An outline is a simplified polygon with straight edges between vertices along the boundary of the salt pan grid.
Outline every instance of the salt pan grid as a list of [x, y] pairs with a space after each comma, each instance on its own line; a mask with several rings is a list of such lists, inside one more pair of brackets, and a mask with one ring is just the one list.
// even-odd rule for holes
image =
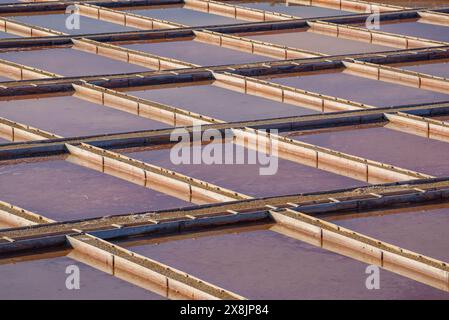
[[[353, 0], [293, 0], [288, 7], [261, 2], [221, 2], [201, 0], [97, 0], [77, 3], [78, 11], [88, 28], [66, 33], [64, 11], [72, 2], [0, 4], [0, 77], [1, 120], [0, 125], [1, 194], [0, 213], [0, 258], [5, 281], [48, 264], [54, 271], [72, 259], [86, 264], [88, 277], [104, 281], [91, 267], [130, 283], [110, 298], [140, 297], [142, 288], [152, 293], [141, 298], [201, 299], [279, 298], [276, 286], [288, 285], [289, 298], [328, 297], [321, 292], [310, 292], [311, 296], [295, 296], [292, 282], [299, 287], [311, 285], [300, 281], [290, 282], [278, 272], [278, 281], [265, 284], [271, 291], [253, 285], [261, 280], [244, 277], [245, 289], [232, 282], [234, 269], [224, 276], [203, 267], [204, 275], [191, 268], [188, 260], [189, 250], [246, 241], [250, 251], [262, 252], [251, 248], [251, 241], [285, 243], [285, 254], [295, 259], [319, 260], [319, 254], [333, 252], [328, 261], [345, 256], [341, 269], [353, 270], [362, 263], [382, 266], [390, 283], [421, 291], [426, 297], [447, 298], [449, 270], [444, 254], [412, 245], [405, 234], [399, 238], [381, 225], [390, 220], [400, 228], [408, 215], [428, 226], [435, 220], [444, 225], [449, 200], [449, 179], [444, 151], [449, 140], [449, 124], [443, 120], [449, 115], [447, 64], [449, 45], [444, 35], [449, 25], [449, 8], [410, 8]], [[282, 173], [268, 182], [249, 167], [178, 167], [169, 162], [170, 134], [174, 127], [184, 127], [190, 133], [198, 122], [205, 129], [232, 130], [234, 140], [221, 142], [229, 145], [242, 138], [246, 149], [259, 139], [276, 144]], [[379, 10], [383, 29], [368, 29], [363, 25], [371, 13]], [[343, 86], [373, 87], [382, 94], [382, 99], [365, 91], [343, 93]], [[152, 242], [163, 242], [179, 261], [147, 246]], [[419, 154], [416, 163], [397, 150], [404, 146]], [[255, 110], [226, 109], [225, 100]], [[388, 297], [418, 297], [392, 290]], [[261, 129], [278, 129], [280, 134], [266, 135]], [[308, 186], [295, 186], [295, 180], [304, 179]], [[81, 180], [90, 181], [90, 187], [83, 190]], [[406, 34], [399, 29], [404, 24], [411, 26]], [[192, 245], [193, 237], [208, 239]], [[221, 101], [208, 107], [207, 99]], [[54, 297], [51, 287], [43, 296]], [[368, 149], [358, 138], [375, 147]], [[313, 255], [306, 251], [319, 247]], [[437, 247], [445, 250], [444, 240]], [[113, 284], [98, 284], [106, 289]], [[12, 289], [15, 283], [3, 283]], [[19, 268], [9, 265], [18, 261]], [[227, 236], [234, 231], [240, 236]]]

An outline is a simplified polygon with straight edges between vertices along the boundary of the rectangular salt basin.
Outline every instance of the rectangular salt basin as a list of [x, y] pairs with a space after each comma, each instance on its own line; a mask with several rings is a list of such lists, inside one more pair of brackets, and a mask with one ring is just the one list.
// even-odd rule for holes
[[398, 105], [426, 103], [445, 101], [449, 100], [449, 95], [439, 93], [426, 90], [423, 90], [386, 82], [369, 79], [340, 72], [338, 73], [321, 74], [309, 76], [281, 78], [271, 79], [271, 81], [280, 84], [290, 86], [312, 92], [333, 96], [358, 102], [378, 107]]
[[188, 26], [204, 26], [215, 25], [234, 24], [246, 22], [244, 21], [222, 16], [183, 8], [164, 8], [160, 9], [128, 10], [128, 12], [156, 19], [163, 20], [176, 23], [181, 24]]
[[393, 130], [383, 127], [373, 128], [331, 132], [302, 136], [293, 138], [305, 142], [314, 144], [358, 156], [398, 166], [407, 169], [436, 176], [449, 176], [449, 144], [447, 143], [429, 139]]
[[[118, 278], [72, 259], [65, 256], [54, 258], [46, 258], [42, 257], [41, 260], [27, 261], [22, 261], [17, 263], [5, 264], [0, 264], [0, 286], [3, 288], [0, 291], [0, 299], [8, 300], [13, 299], [31, 299], [35, 300], [46, 299], [54, 300], [59, 299], [69, 300], [76, 299], [92, 299], [96, 300], [101, 299], [133, 299], [158, 300], [164, 298], [154, 293], [150, 292]], [[68, 290], [66, 286], [66, 280], [68, 276], [66, 272], [67, 267], [72, 265], [77, 266], [80, 272], [80, 288], [77, 290]]]
[[[170, 149], [157, 150], [128, 153], [129, 157], [155, 164], [210, 183], [255, 197], [260, 197], [318, 191], [361, 186], [366, 185], [366, 183], [315, 168], [280, 159], [269, 159], [265, 162], [258, 162], [252, 165], [246, 159], [243, 164], [237, 164], [236, 158], [228, 155], [233, 164], [224, 164], [224, 157], [219, 158], [219, 164], [208, 164], [203, 161], [199, 164], [193, 164], [192, 160], [178, 164], [176, 156], [172, 155]], [[192, 149], [188, 146], [184, 152], [203, 154], [207, 152], [196, 146]], [[232, 147], [232, 143], [228, 142], [224, 145], [216, 143], [226, 157], [226, 147]], [[239, 153], [247, 157], [247, 150], [234, 151], [233, 155]], [[261, 175], [260, 168], [266, 168], [268, 175]]]
[[26, 51], [12, 52], [0, 54], [0, 59], [3, 59], [33, 67], [65, 76], [101, 75], [105, 75], [136, 72], [149, 71], [146, 68], [104, 57], [90, 53], [68, 48], [69, 49], [53, 49]]
[[142, 44], [123, 45], [125, 47], [131, 49], [145, 52], [182, 61], [191, 63], [202, 66], [248, 63], [266, 61], [275, 59], [267, 57], [252, 54], [208, 44], [195, 41], [177, 41], [175, 42], [166, 42]]
[[424, 255], [444, 261], [449, 261], [449, 238], [447, 234], [447, 230], [449, 226], [449, 208], [440, 207], [436, 206], [436, 208], [412, 208], [379, 212], [364, 213], [358, 214], [356, 218], [341, 220], [335, 222], [339, 225], [381, 240], [418, 253]]
[[[52, 14], [48, 15], [17, 16], [11, 17], [11, 18], [17, 21], [24, 22], [24, 23], [42, 27], [69, 34], [76, 34], [99, 33], [114, 32], [137, 31], [137, 29], [113, 23], [81, 16], [79, 16], [79, 28], [74, 28], [74, 24], [70, 14]], [[69, 28], [67, 27], [66, 22], [68, 20], [68, 24]]]
[[310, 245], [269, 230], [258, 230], [241, 233], [234, 233], [174, 241], [140, 245], [129, 248], [133, 251], [159, 261], [250, 299], [449, 299], [449, 294], [384, 270], [380, 270], [381, 290], [367, 290], [365, 284], [367, 276], [365, 272], [367, 265], [357, 261]]
[[273, 101], [266, 99], [229, 90], [210, 85], [196, 85], [183, 87], [159, 89], [128, 92], [135, 96], [180, 108], [218, 119], [228, 121], [237, 121], [261, 119], [288, 116], [294, 116], [317, 113], [314, 111]]
[[70, 96], [46, 98], [4, 101], [0, 102], [0, 117], [38, 128], [64, 137], [81, 136], [155, 129], [170, 127], [165, 124], [90, 102]]
[[296, 32], [271, 34], [255, 35], [246, 37], [252, 39], [276, 44], [301, 49], [332, 55], [375, 52], [396, 50], [394, 48], [377, 45], [351, 40], [333, 37], [310, 32], [305, 32], [296, 31]]
[[49, 160], [40, 162], [5, 165], [0, 167], [0, 192], [2, 200], [42, 215], [52, 219], [61, 221], [96, 217], [110, 215], [181, 207], [190, 204], [181, 200], [115, 177], [61, 160]]
[[449, 41], [449, 27], [435, 25], [417, 22], [405, 22], [403, 23], [385, 24], [381, 24], [379, 31], [392, 33], [410, 36], [439, 41], [443, 41], [445, 42]]
[[400, 68], [412, 71], [423, 73], [440, 77], [449, 78], [449, 65], [448, 61], [443, 63], [439, 63], [425, 64], [410, 66], [401, 66]]
[[351, 14], [351, 12], [337, 10], [331, 9], [312, 6], [308, 6], [282, 2], [271, 2], [241, 2], [235, 3], [236, 5], [251, 8], [267, 11], [280, 13], [294, 16], [300, 18], [324, 17], [327, 16], [336, 16], [348, 14]]

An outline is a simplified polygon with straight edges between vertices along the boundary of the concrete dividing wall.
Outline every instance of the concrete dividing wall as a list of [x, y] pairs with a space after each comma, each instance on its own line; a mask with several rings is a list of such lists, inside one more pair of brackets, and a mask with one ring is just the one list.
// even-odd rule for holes
[[402, 85], [441, 93], [445, 94], [449, 94], [449, 79], [420, 73], [396, 68], [368, 63], [358, 62], [351, 62], [343, 61], [345, 68], [344, 72], [361, 77], [387, 82], [394, 83]]
[[309, 58], [325, 56], [325, 54], [278, 45], [255, 40], [241, 37], [233, 36], [215, 32], [204, 30], [198, 31], [194, 30], [195, 36], [194, 40], [205, 43], [249, 53], [279, 59], [286, 59]]
[[27, 37], [41, 37], [57, 35], [64, 35], [64, 33], [41, 27], [28, 25], [24, 23], [18, 22], [10, 19], [4, 18], [0, 18], [0, 31], [20, 36]]
[[74, 96], [78, 98], [102, 105], [150, 119], [174, 126], [188, 126], [201, 124], [220, 123], [222, 121], [215, 119], [182, 109], [162, 104], [139, 98], [115, 91], [106, 89], [92, 85], [84, 84], [86, 85], [73, 85], [76, 92]]
[[56, 138], [61, 138], [60, 136], [50, 133], [40, 129], [25, 125], [2, 118], [0, 118], [0, 136], [10, 141], [15, 142], [42, 140]]
[[444, 42], [430, 40], [401, 35], [371, 30], [363, 28], [320, 21], [310, 22], [308, 22], [310, 28], [306, 31], [310, 32], [336, 37], [365, 42], [380, 45], [404, 49], [409, 49], [425, 47], [443, 46], [448, 44]]
[[431, 176], [408, 170], [398, 167], [335, 151], [330, 149], [324, 148], [272, 134], [268, 135], [254, 129], [247, 128], [232, 130], [235, 136], [234, 143], [239, 144], [251, 149], [265, 152], [266, 145], [270, 148], [276, 148], [278, 157], [301, 164], [309, 166], [369, 183], [383, 183], [416, 179], [423, 178], [430, 178]]
[[197, 300], [210, 299], [214, 300], [219, 299], [244, 299], [243, 297], [199, 279], [191, 275], [140, 255], [125, 249], [111, 244], [89, 235], [81, 235], [77, 236], [68, 236], [67, 238], [71, 245], [78, 254], [73, 257], [87, 256], [87, 258], [96, 260], [94, 267], [122, 279], [131, 280], [135, 280], [134, 284], [145, 287], [138, 280], [142, 279], [151, 282], [167, 292], [162, 295], [171, 298], [181, 296], [188, 299], [193, 299]]
[[[68, 256], [75, 260], [86, 264], [94, 268], [145, 289], [151, 291], [168, 298], [167, 287], [164, 282], [164, 278], [163, 276], [141, 266], [130, 263], [126, 263], [126, 260], [118, 257], [106, 251], [83, 242], [73, 237], [67, 237], [68, 241], [74, 249], [70, 252]], [[186, 297], [178, 294], [177, 299], [186, 299]]]
[[420, 17], [419, 22], [424, 23], [437, 25], [444, 26], [449, 26], [449, 14], [431, 11], [419, 11], [418, 13]]
[[157, 19], [152, 18], [131, 13], [114, 10], [92, 5], [86, 4], [80, 4], [76, 6], [78, 6], [80, 15], [95, 19], [96, 19], [139, 29], [156, 29], [177, 28], [184, 27], [184, 25], [168, 21]]
[[342, 111], [366, 109], [375, 107], [368, 105], [311, 92], [307, 92], [303, 90], [295, 88], [277, 84], [262, 80], [230, 74], [231, 73], [214, 73], [215, 79], [214, 85], [239, 92], [257, 96], [272, 100], [289, 104], [322, 112]]
[[15, 206], [3, 201], [0, 201], [0, 220], [6, 222], [6, 224], [19, 227], [24, 226], [29, 226], [42, 223], [52, 223], [56, 221], [45, 217], [24, 209]]
[[449, 291], [449, 273], [447, 264], [443, 262], [406, 250], [335, 225], [331, 223], [296, 212], [288, 209], [284, 211], [278, 211], [274, 210], [270, 211], [272, 218], [279, 224], [281, 228], [273, 228], [273, 230], [294, 238], [336, 253], [350, 257], [368, 264], [373, 264], [393, 272], [432, 286], [445, 291]]
[[71, 155], [87, 162], [86, 166], [91, 169], [111, 175], [141, 186], [151, 188], [155, 190], [160, 190], [161, 184], [168, 187], [163, 190], [172, 190], [169, 194], [188, 202], [191, 198], [189, 184], [178, 182], [167, 179], [165, 181], [159, 176], [142, 168], [137, 167], [123, 161], [119, 161], [117, 158], [113, 158], [109, 155], [103, 155], [100, 153], [94, 152], [94, 148], [85, 146], [78, 147], [67, 145]]
[[345, 11], [365, 13], [369, 10], [371, 12], [376, 9], [381, 12], [385, 12], [406, 9], [406, 7], [384, 4], [380, 3], [371, 3], [367, 1], [349, 0], [288, 0], [289, 3], [292, 3], [305, 5], [321, 7]]
[[55, 78], [60, 76], [54, 73], [49, 72], [45, 71], [35, 68], [19, 64], [4, 60], [0, 59], [0, 75], [14, 80], [28, 80], [46, 78]]
[[242, 6], [235, 5], [219, 2], [214, 1], [196, 0], [185, 0], [184, 8], [223, 16], [241, 20], [252, 21], [270, 21], [283, 20], [294, 19], [298, 17], [284, 14], [249, 8]]
[[195, 179], [191, 178], [175, 172], [126, 157], [122, 155], [87, 145], [83, 144], [79, 146], [71, 145], [67, 145], [69, 151], [72, 156], [86, 162], [77, 162], [69, 158], [68, 160], [87, 167], [91, 169], [105, 173], [154, 190], [162, 192], [181, 199], [185, 201], [201, 204], [230, 201], [247, 198], [247, 196]]
[[409, 114], [403, 113], [399, 113], [395, 114], [384, 114], [389, 121], [388, 127], [394, 128], [406, 132], [410, 133], [427, 138], [438, 140], [445, 142], [449, 142], [449, 124], [446, 122], [415, 116]]
[[116, 60], [145, 67], [150, 69], [157, 70], [188, 68], [192, 68], [197, 67], [197, 65], [170, 58], [162, 57], [148, 53], [109, 44], [105, 44], [91, 40], [83, 39], [79, 40], [73, 39], [74, 45], [72, 48], [86, 52], [110, 58]]
[[[331, 172], [371, 183], [407, 180], [415, 178], [424, 178], [429, 176], [376, 162], [326, 149], [285, 138], [274, 136], [264, 136], [256, 130], [252, 129], [247, 129], [243, 130], [234, 130], [235, 138], [241, 138], [243, 142], [238, 142], [249, 148], [264, 152], [260, 147], [262, 141], [263, 145], [270, 146], [275, 142], [278, 149], [278, 156], [285, 159], [314, 167]], [[136, 114], [140, 107], [139, 100], [133, 97], [103, 89], [85, 85], [83, 87], [75, 85], [78, 96], [90, 101], [104, 105], [108, 105], [115, 108]], [[177, 110], [166, 106], [159, 105], [159, 110], [153, 110], [153, 114], [160, 117], [160, 111], [165, 112], [165, 121], [169, 123], [177, 121], [174, 116], [169, 113]], [[196, 119], [190, 114], [184, 114], [186, 120], [192, 123]], [[213, 120], [208, 120], [199, 116], [203, 123], [214, 123]], [[104, 164], [98, 158], [97, 163], [101, 164], [103, 172], [104, 170]], [[238, 82], [242, 78], [237, 78], [237, 84], [240, 88], [243, 84]], [[247, 92], [249, 92], [248, 85], [244, 85]], [[141, 100], [142, 105], [147, 105], [149, 104]], [[235, 80], [232, 75], [231, 81]]]

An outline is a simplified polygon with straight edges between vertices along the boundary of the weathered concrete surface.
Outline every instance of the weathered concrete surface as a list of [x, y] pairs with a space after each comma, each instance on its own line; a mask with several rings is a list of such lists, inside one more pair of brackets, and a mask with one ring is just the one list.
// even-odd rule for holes
[[141, 44], [125, 45], [124, 47], [159, 55], [173, 58], [204, 66], [231, 64], [241, 63], [258, 62], [269, 60], [267, 57], [259, 56], [219, 47], [195, 41], [183, 41], [179, 42], [173, 42]]

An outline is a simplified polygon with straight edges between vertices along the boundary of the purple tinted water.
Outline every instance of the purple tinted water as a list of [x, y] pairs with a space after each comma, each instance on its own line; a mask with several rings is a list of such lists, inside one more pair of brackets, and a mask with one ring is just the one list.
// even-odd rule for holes
[[421, 172], [437, 176], [447, 176], [449, 173], [449, 144], [442, 142], [428, 139], [384, 128], [371, 128], [366, 129], [332, 132], [297, 137], [298, 140], [314, 144], [374, 160], [384, 162], [404, 168]]
[[380, 290], [366, 290], [365, 283], [367, 275], [365, 271], [366, 265], [357, 261], [321, 249], [271, 231], [261, 231], [222, 235], [161, 243], [157, 245], [143, 245], [131, 248], [132, 250], [155, 259], [249, 298], [258, 299], [449, 299], [449, 294], [383, 270], [380, 271]]
[[173, 22], [190, 26], [205, 26], [214, 25], [233, 24], [245, 22], [245, 21], [235, 19], [212, 14], [205, 13], [188, 9], [178, 8], [166, 8], [162, 9], [156, 9], [134, 10], [127, 10], [128, 12], [162, 20]]
[[188, 62], [203, 66], [246, 63], [266, 61], [275, 59], [251, 54], [207, 44], [194, 41], [178, 41], [176, 42], [168, 42], [156, 43], [142, 44], [124, 45], [128, 48], [166, 57], [177, 59], [181, 61]]
[[13, 227], [9, 225], [2, 221], [0, 221], [0, 229], [10, 228]]
[[449, 100], [449, 95], [442, 94], [430, 91], [418, 89], [390, 83], [368, 79], [343, 73], [332, 73], [330, 74], [322, 74], [310, 76], [282, 78], [272, 79], [273, 82], [302, 89], [304, 90], [347, 99], [379, 107], [386, 106], [423, 103], [426, 103]]
[[315, 113], [314, 111], [285, 104], [279, 103], [255, 96], [247, 95], [218, 87], [209, 85], [195, 86], [130, 92], [132, 95], [170, 105], [226, 121], [250, 120], [276, 117], [300, 115]]
[[[381, 270], [381, 290], [368, 291], [365, 287], [365, 265], [355, 261], [308, 245], [270, 231], [242, 233], [135, 247], [131, 249], [251, 298], [289, 298], [446, 299], [448, 294]], [[185, 202], [61, 160], [36, 163], [0, 166], [0, 198], [57, 220], [71, 219], [186, 206]], [[164, 166], [204, 180], [254, 196], [262, 196], [313, 191], [363, 185], [358, 181], [281, 160], [275, 176], [259, 176], [259, 165], [173, 165], [169, 157], [169, 149], [149, 152], [131, 153], [133, 157]], [[154, 295], [81, 264], [81, 291], [65, 290], [65, 266], [75, 263], [67, 257], [0, 266], [0, 285], [8, 290], [1, 290], [0, 298], [65, 298], [69, 299], [120, 298], [159, 298]], [[70, 97], [3, 102], [0, 115], [66, 136], [159, 128], [167, 126]], [[442, 143], [380, 128], [299, 137], [299, 139], [407, 168], [441, 176], [448, 174], [447, 146]], [[229, 121], [307, 114], [312, 111], [208, 86], [133, 92], [137, 95]], [[342, 225], [424, 254], [447, 260], [447, 209], [337, 221]], [[343, 74], [331, 74], [291, 80], [291, 85], [345, 97], [379, 106], [445, 100], [446, 96], [368, 80]], [[39, 51], [1, 54], [0, 58], [19, 62], [65, 75], [106, 74], [146, 70], [136, 66], [69, 49], [52, 49]], [[192, 42], [147, 44], [134, 47], [154, 53], [202, 64], [238, 63], [270, 59]], [[390, 48], [303, 32], [257, 36], [252, 38], [332, 54], [392, 50]], [[159, 17], [191, 25], [202, 25], [239, 22], [232, 19], [181, 9], [151, 10], [148, 14], [160, 11]], [[81, 29], [70, 33], [122, 31], [130, 28], [82, 17]], [[16, 18], [66, 32], [64, 14]], [[447, 76], [446, 65], [435, 64], [408, 68], [433, 74]], [[411, 30], [430, 38], [446, 36], [415, 23]], [[294, 6], [304, 11], [303, 16], [315, 10], [322, 12], [332, 10]], [[272, 11], [285, 10], [279, 4], [272, 7], [265, 3]], [[402, 32], [405, 24], [391, 26]]]
[[[79, 16], [79, 29], [71, 28], [67, 28], [66, 21], [72, 17], [70, 14], [52, 14], [50, 15], [19, 16], [11, 17], [15, 20], [30, 24], [47, 28], [65, 33], [72, 34], [101, 33], [110, 32], [137, 31], [137, 29], [103, 21], [82, 16]], [[73, 26], [73, 21], [69, 20], [69, 26]]]
[[[30, 261], [26, 261], [14, 264], [6, 264], [0, 265], [0, 285], [3, 289], [0, 292], [0, 299], [70, 299], [152, 299], [164, 299], [160, 296], [150, 292], [79, 262], [66, 257], [59, 257], [48, 259]], [[66, 274], [66, 268], [72, 265], [78, 266], [80, 273], [80, 290], [68, 290], [66, 287], [66, 280], [69, 274]]]
[[0, 116], [15, 121], [66, 137], [91, 135], [118, 132], [124, 132], [164, 128], [168, 127], [168, 125], [140, 117], [124, 112], [116, 110], [69, 96], [70, 97], [58, 97], [38, 99], [5, 101], [1, 101]]
[[293, 33], [272, 34], [249, 36], [248, 37], [256, 40], [268, 42], [312, 51], [319, 52], [331, 55], [373, 52], [394, 50], [394, 48], [386, 47], [352, 40], [342, 39], [309, 32], [291, 32]]
[[447, 27], [428, 24], [416, 22], [407, 22], [405, 23], [389, 24], [381, 25], [380, 31], [393, 33], [411, 36], [434, 40], [443, 41], [449, 41], [449, 28]]
[[46, 50], [11, 52], [0, 54], [0, 59], [3, 59], [23, 64], [48, 71], [66, 76], [98, 75], [102, 75], [133, 72], [148, 71], [148, 69], [138, 66], [100, 56], [93, 54], [80, 51], [73, 49], [46, 49]]
[[407, 70], [409, 70], [419, 72], [441, 77], [449, 78], [449, 63], [445, 62], [447, 63], [441, 63], [427, 64], [412, 66], [406, 66], [400, 67]]
[[0, 32], [0, 39], [7, 38], [18, 38], [19, 36], [4, 32]]
[[298, 17], [306, 18], [343, 15], [347, 14], [351, 14], [350, 12], [330, 9], [311, 6], [307, 6], [292, 4], [287, 4], [283, 2], [251, 2], [245, 3], [238, 2], [236, 5], [268, 11], [281, 13], [291, 15]]
[[[279, 159], [277, 165], [274, 159], [270, 159], [272, 168], [277, 168], [272, 175], [260, 175], [259, 167], [268, 168], [266, 161], [264, 165], [254, 164], [248, 164], [248, 160], [243, 164], [236, 164], [235, 158], [231, 157], [234, 164], [175, 164], [175, 158], [170, 158], [170, 149], [159, 150], [129, 153], [128, 155], [136, 159], [152, 163], [226, 188], [252, 196], [259, 197], [317, 191], [359, 186], [365, 185], [365, 183], [349, 178], [284, 160]], [[187, 148], [193, 155], [193, 152], [202, 152], [195, 146], [193, 149]], [[247, 156], [247, 152], [240, 151], [242, 153]], [[223, 163], [224, 158], [218, 158]], [[230, 142], [225, 144], [230, 147]], [[219, 148], [223, 145], [217, 145]]]
[[42, 162], [0, 166], [0, 192], [2, 200], [37, 213], [55, 220], [69, 220], [142, 211], [181, 207], [189, 204], [183, 201], [120, 179], [61, 160], [54, 160]]
[[342, 226], [381, 240], [421, 254], [445, 261], [449, 261], [449, 238], [447, 234], [447, 230], [449, 226], [449, 208], [442, 208], [429, 210], [421, 209], [409, 209], [402, 213], [398, 213], [389, 215], [388, 212], [384, 212], [385, 215], [351, 219], [338, 221], [335, 222]]

